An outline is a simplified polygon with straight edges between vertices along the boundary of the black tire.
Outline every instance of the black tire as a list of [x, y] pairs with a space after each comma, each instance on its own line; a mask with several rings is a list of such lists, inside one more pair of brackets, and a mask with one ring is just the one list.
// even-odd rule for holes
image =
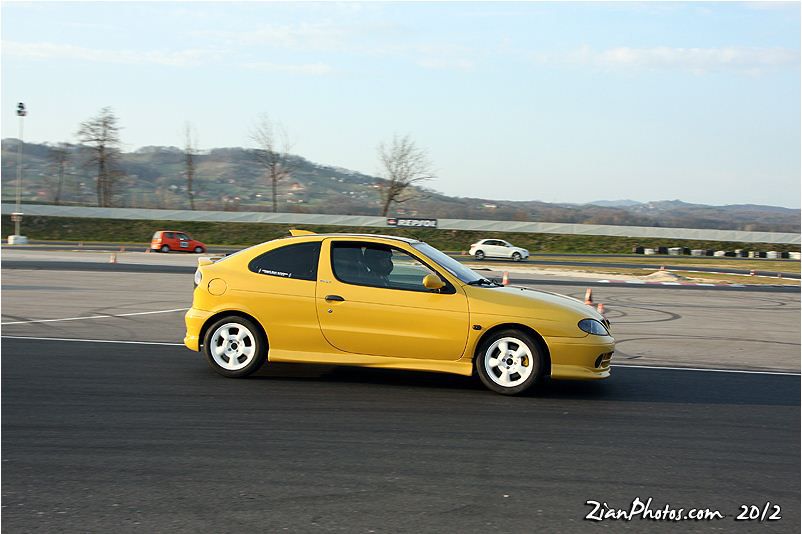
[[513, 261], [517, 262], [521, 261], [522, 257], [520, 253], [516, 252], [515, 251], [512, 255], [512, 257]]
[[204, 250], [202, 247], [198, 246], [196, 246], [194, 250], [194, 251], [196, 254], [200, 254], [204, 252]]
[[166, 253], [170, 252], [170, 247], [167, 245], [163, 245], [160, 249], [160, 250], [162, 253]]
[[[494, 392], [506, 395], [516, 395], [529, 391], [532, 386], [540, 382], [545, 368], [545, 357], [538, 343], [528, 334], [520, 330], [506, 329], [494, 333], [483, 340], [477, 349], [474, 360], [474, 366], [481, 380], [487, 388]], [[516, 353], [521, 347], [525, 347], [523, 356], [507, 355], [503, 358], [493, 358], [492, 355], [500, 355], [502, 343], [505, 338], [509, 352], [514, 348]], [[510, 386], [503, 385], [505, 370], [509, 380]], [[493, 368], [492, 359], [498, 362], [497, 366]], [[528, 376], [524, 376], [528, 368]]]
[[476, 251], [474, 255], [476, 260], [483, 260], [485, 257], [485, 255], [483, 251], [479, 250], [477, 251]]
[[[203, 341], [203, 352], [207, 362], [214, 371], [223, 376], [231, 378], [242, 378], [248, 376], [262, 367], [267, 359], [268, 344], [261, 328], [248, 319], [238, 316], [228, 316], [220, 319], [214, 323], [206, 330]], [[240, 333], [244, 329], [250, 339], [250, 344], [243, 338], [242, 342], [233, 341], [226, 342], [222, 333], [228, 331], [228, 338], [235, 336]], [[248, 347], [252, 348], [253, 354], [248, 356]]]

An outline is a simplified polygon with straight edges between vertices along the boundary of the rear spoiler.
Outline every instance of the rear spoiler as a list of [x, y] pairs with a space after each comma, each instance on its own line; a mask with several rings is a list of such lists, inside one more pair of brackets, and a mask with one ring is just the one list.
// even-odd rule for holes
[[308, 235], [315, 235], [316, 233], [311, 231], [296, 229], [295, 230], [294, 228], [289, 230], [291, 236], [294, 237]]
[[221, 260], [225, 256], [209, 256], [205, 257], [198, 257], [198, 267], [201, 267], [213, 264], [217, 261]]

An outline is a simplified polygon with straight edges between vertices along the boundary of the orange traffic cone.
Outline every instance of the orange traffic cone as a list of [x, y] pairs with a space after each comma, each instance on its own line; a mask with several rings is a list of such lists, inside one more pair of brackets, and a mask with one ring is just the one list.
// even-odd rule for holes
[[114, 264], [118, 263], [117, 262], [117, 255], [114, 253], [110, 254], [109, 263]]
[[507, 271], [504, 271], [503, 274], [502, 281], [502, 285], [506, 286], [509, 285], [509, 275]]
[[597, 312], [603, 316], [605, 315], [604, 312], [604, 307], [603, 303], [599, 303], [597, 306]]
[[147, 253], [151, 253], [151, 249], [149, 248], [145, 248], [147, 249], [143, 252]]
[[588, 288], [585, 295], [585, 304], [588, 305], [592, 306], [593, 302], [592, 295], [592, 289]]

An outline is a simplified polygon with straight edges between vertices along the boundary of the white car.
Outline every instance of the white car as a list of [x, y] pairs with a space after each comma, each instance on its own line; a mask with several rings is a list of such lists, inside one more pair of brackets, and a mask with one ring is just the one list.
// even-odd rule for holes
[[498, 258], [511, 259], [514, 261], [520, 261], [529, 257], [529, 251], [523, 248], [517, 247], [503, 240], [495, 239], [483, 239], [471, 245], [469, 253], [478, 260], [482, 260], [485, 258]]

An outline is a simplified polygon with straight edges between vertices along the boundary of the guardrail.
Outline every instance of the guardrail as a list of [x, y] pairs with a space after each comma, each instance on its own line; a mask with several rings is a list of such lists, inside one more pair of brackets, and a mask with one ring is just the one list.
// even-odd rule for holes
[[[485, 220], [439, 219], [437, 225], [439, 229], [476, 231], [498, 233], [512, 232], [654, 238], [752, 243], [800, 244], [802, 240], [799, 233], [763, 232], [752, 232], [733, 230], [601, 225]], [[20, 210], [27, 216], [74, 217], [136, 220], [260, 223], [375, 227], [388, 228], [387, 221], [384, 217], [366, 216], [287, 213], [204, 211], [125, 208], [109, 208], [24, 204]], [[16, 210], [14, 204], [2, 203], [2, 215], [9, 215]]]

